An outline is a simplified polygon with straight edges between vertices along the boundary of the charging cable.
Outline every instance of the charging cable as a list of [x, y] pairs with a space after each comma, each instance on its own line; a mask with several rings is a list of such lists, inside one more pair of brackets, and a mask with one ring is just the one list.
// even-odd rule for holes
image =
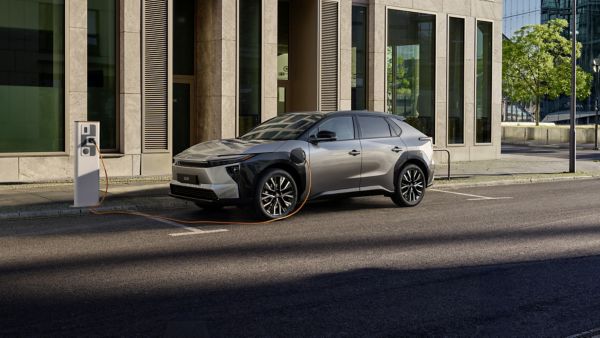
[[312, 175], [310, 161], [306, 159], [308, 178], [306, 195], [299, 207], [288, 215], [277, 218], [264, 221], [225, 221], [203, 220], [185, 220], [134, 211], [99, 211], [98, 209], [103, 203], [108, 193], [109, 183], [109, 178], [102, 154], [96, 142], [93, 142], [99, 155], [103, 169], [105, 178], [105, 187], [102, 198], [97, 205], [89, 209], [91, 213], [98, 215], [130, 215], [144, 217], [150, 219], [157, 219], [175, 222], [182, 224], [196, 224], [219, 225], [250, 225], [267, 224], [286, 219], [295, 215], [303, 209], [309, 198], [312, 186]]

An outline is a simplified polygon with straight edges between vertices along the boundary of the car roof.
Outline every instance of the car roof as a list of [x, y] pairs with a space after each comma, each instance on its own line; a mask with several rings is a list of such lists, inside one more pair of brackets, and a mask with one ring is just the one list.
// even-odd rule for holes
[[404, 117], [387, 113], [370, 111], [364, 110], [344, 110], [342, 111], [317, 111], [295, 112], [291, 112], [288, 114], [300, 114], [304, 115], [309, 114], [318, 114], [324, 117], [340, 115], [365, 115], [372, 116], [389, 117], [393, 117], [402, 120], [406, 119]]

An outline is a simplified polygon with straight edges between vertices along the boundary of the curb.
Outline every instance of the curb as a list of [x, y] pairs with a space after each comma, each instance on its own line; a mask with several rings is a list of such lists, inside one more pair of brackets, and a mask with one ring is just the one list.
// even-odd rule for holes
[[[147, 198], [141, 203], [135, 199], [124, 200], [119, 205], [108, 205], [95, 209], [101, 211], [135, 211], [151, 209], [155, 210], [176, 209], [191, 207], [195, 206], [193, 202], [179, 200], [169, 197], [162, 197]], [[50, 208], [46, 210], [30, 210], [6, 212], [0, 211], [0, 220], [11, 220], [37, 218], [43, 218], [65, 216], [78, 216], [91, 214], [90, 208], [78, 208], [67, 206], [60, 204], [52, 208], [52, 205], [46, 205], [45, 208]], [[112, 204], [116, 203], [113, 200]]]
[[[454, 188], [475, 187], [498, 186], [511, 185], [528, 184], [543, 183], [567, 181], [584, 180], [593, 179], [597, 176], [585, 175], [575, 175], [571, 176], [545, 177], [518, 177], [506, 179], [500, 179], [477, 182], [456, 182], [441, 180], [434, 181], [434, 187], [439, 188]], [[437, 184], [441, 182], [445, 183]]]

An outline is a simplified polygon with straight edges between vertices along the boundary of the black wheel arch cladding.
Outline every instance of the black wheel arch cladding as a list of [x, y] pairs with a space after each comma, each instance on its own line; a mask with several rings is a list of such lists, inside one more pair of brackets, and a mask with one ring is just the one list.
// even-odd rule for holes
[[[299, 197], [305, 191], [306, 183], [306, 172], [305, 159], [298, 163], [301, 158], [306, 158], [303, 149], [298, 148], [289, 152], [281, 152], [265, 153], [259, 154], [248, 160], [241, 163], [240, 168], [240, 179], [238, 183], [240, 198], [248, 200], [252, 199], [259, 177], [268, 169], [275, 168], [287, 171], [295, 181], [297, 186]], [[299, 149], [302, 153], [297, 150]]]
[[424, 159], [424, 155], [422, 151], [415, 150], [417, 151], [408, 151], [403, 153], [398, 160], [395, 165], [394, 172], [394, 187], [397, 187], [398, 183], [399, 174], [402, 169], [406, 164], [413, 163], [419, 167], [422, 170], [425, 177], [425, 183], [429, 182], [429, 177], [430, 173]]

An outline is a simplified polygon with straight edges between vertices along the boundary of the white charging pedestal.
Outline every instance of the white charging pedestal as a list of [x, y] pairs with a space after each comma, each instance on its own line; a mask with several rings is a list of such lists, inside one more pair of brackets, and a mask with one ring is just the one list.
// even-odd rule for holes
[[99, 135], [100, 129], [100, 122], [76, 121], [75, 125], [74, 152], [75, 150], [74, 171], [74, 207], [88, 207], [97, 205], [99, 201], [99, 181], [100, 169], [99, 156], [96, 145], [100, 148], [100, 139]]

